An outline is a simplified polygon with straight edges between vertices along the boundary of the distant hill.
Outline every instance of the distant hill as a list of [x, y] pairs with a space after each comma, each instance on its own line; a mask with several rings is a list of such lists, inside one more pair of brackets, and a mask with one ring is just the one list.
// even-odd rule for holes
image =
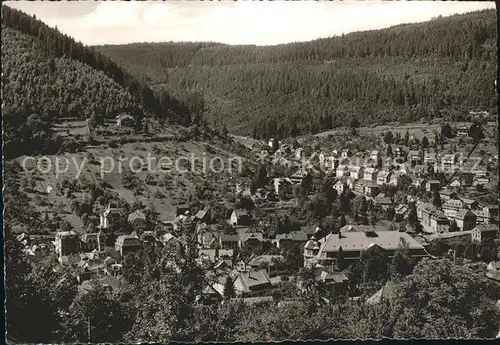
[[355, 116], [363, 125], [393, 121], [408, 121], [440, 117], [460, 120], [471, 109], [491, 110], [495, 103], [494, 85], [496, 66], [496, 14], [493, 9], [465, 14], [436, 19], [423, 23], [399, 25], [388, 29], [359, 32], [307, 42], [267, 46], [233, 46], [215, 43], [143, 43], [114, 46], [110, 45], [95, 47], [98, 51], [108, 56], [156, 90], [165, 90], [173, 94], [186, 90], [198, 92], [203, 96], [207, 118], [214, 123], [226, 123], [231, 132], [262, 137], [276, 136], [280, 137], [324, 130], [347, 124]]

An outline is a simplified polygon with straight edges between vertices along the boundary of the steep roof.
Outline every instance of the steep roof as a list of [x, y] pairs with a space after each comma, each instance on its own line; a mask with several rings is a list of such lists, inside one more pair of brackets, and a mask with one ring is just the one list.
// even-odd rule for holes
[[380, 171], [378, 175], [378, 178], [382, 179], [383, 178], [387, 178], [388, 175], [389, 177], [390, 172], [388, 171]]
[[388, 300], [393, 298], [396, 297], [396, 284], [391, 281], [389, 281], [380, 289], [373, 295], [366, 300], [366, 303], [370, 305], [376, 304], [380, 302], [382, 300]]
[[275, 261], [280, 260], [284, 258], [282, 255], [261, 255], [252, 259], [248, 264], [250, 266], [258, 266], [264, 262], [270, 265], [273, 265]]
[[136, 210], [128, 216], [128, 222], [131, 223], [135, 221], [136, 220], [146, 220], [146, 216], [145, 215], [142, 211], [138, 210]]
[[470, 216], [476, 217], [476, 216], [473, 212], [468, 209], [462, 209], [457, 212], [457, 218], [462, 219], [466, 217], [472, 217]]
[[436, 210], [436, 211], [432, 213], [431, 217], [436, 220], [441, 221], [448, 221], [448, 219], [442, 211], [438, 210]]
[[100, 234], [98, 233], [86, 233], [80, 236], [80, 240], [85, 243], [93, 243], [91, 242], [97, 243], [99, 237], [103, 238], [106, 236], [102, 233]]
[[221, 242], [238, 242], [240, 239], [240, 235], [238, 234], [233, 235], [225, 234], [221, 234], [220, 236]]
[[248, 211], [245, 209], [236, 209], [233, 211], [237, 217], [247, 217], [248, 215]]
[[488, 224], [490, 225], [477, 225], [475, 228], [481, 232], [491, 232], [489, 231], [497, 232], [499, 231], [499, 227], [498, 226], [493, 224]]
[[445, 208], [449, 207], [454, 208], [459, 208], [463, 207], [463, 202], [460, 200], [449, 199], [444, 203], [442, 207]]
[[288, 239], [299, 242], [304, 242], [308, 240], [307, 235], [305, 232], [301, 231], [297, 231], [286, 234], [279, 234], [276, 236], [276, 240], [278, 241]]
[[260, 271], [240, 272], [237, 276], [237, 280], [239, 278], [244, 291], [247, 292], [251, 290], [256, 287], [264, 285], [271, 284], [270, 280], [267, 274], [266, 270], [258, 270]]
[[486, 276], [490, 279], [494, 280], [498, 282], [500, 282], [500, 271], [497, 271], [489, 270], [486, 272]]
[[317, 242], [313, 240], [310, 240], [305, 244], [304, 249], [308, 250], [312, 250], [319, 249], [318, 243]]
[[262, 233], [258, 233], [254, 232], [252, 233], [242, 233], [240, 236], [243, 243], [251, 239], [256, 239], [261, 242], [263, 241], [263, 235]]
[[130, 235], [120, 235], [116, 240], [116, 245], [127, 247], [128, 246], [136, 246], [140, 245], [140, 242], [138, 238], [134, 236]]
[[379, 204], [386, 205], [392, 204], [392, 202], [389, 198], [385, 197], [376, 196], [374, 199], [375, 204]]

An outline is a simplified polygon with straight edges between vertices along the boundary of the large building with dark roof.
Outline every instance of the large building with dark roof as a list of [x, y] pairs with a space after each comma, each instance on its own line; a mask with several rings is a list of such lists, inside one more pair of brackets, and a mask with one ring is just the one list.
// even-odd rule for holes
[[428, 256], [423, 246], [409, 235], [403, 232], [391, 231], [373, 231], [368, 229], [365, 231], [357, 231], [343, 232], [341, 231], [337, 234], [331, 233], [316, 243], [312, 240], [307, 243], [304, 249], [304, 265], [311, 267], [317, 264], [324, 265], [330, 265], [336, 262], [339, 250], [342, 248], [343, 256], [345, 260], [357, 260], [363, 251], [376, 246], [386, 251], [389, 256], [393, 256], [395, 252], [400, 247], [403, 240], [407, 243], [409, 252], [412, 257], [420, 258]]

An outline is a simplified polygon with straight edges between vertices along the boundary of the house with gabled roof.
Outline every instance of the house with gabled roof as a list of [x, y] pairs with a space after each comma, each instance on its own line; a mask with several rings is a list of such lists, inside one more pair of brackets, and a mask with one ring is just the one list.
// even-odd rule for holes
[[306, 244], [308, 237], [306, 233], [302, 231], [295, 231], [289, 233], [276, 235], [276, 238], [272, 241], [276, 246], [276, 247], [280, 249], [287, 248], [291, 248], [296, 245]]
[[395, 208], [395, 216], [398, 221], [402, 221], [402, 220], [406, 219], [409, 213], [409, 209], [408, 205], [402, 204], [398, 204]]
[[242, 248], [246, 248], [252, 250], [258, 250], [262, 248], [263, 241], [264, 241], [262, 233], [252, 232], [245, 232], [247, 233], [242, 233], [240, 236], [240, 249]]
[[342, 159], [346, 159], [350, 157], [351, 155], [352, 157], [352, 151], [349, 149], [343, 149], [341, 152], [341, 157]]
[[385, 285], [374, 294], [367, 299], [365, 303], [369, 305], [375, 305], [383, 301], [388, 301], [393, 299], [397, 297], [396, 291], [397, 287], [395, 283], [392, 281], [388, 281]]
[[131, 235], [121, 235], [116, 239], [115, 244], [115, 250], [120, 253], [122, 257], [127, 253], [132, 253], [137, 251], [141, 248], [141, 244], [137, 236]]
[[406, 158], [406, 151], [403, 147], [399, 146], [398, 146], [394, 148], [393, 153], [395, 157], [395, 158], [399, 158], [403, 159]]
[[452, 199], [456, 199], [458, 196], [458, 194], [454, 191], [448, 188], [446, 188], [439, 191], [439, 195], [440, 195], [442, 201], [446, 201]]
[[282, 255], [269, 255], [261, 255], [254, 257], [249, 261], [247, 265], [251, 270], [256, 271], [262, 269], [266, 269], [269, 277], [274, 276], [276, 271], [275, 266], [276, 263], [285, 259]]
[[387, 184], [391, 181], [390, 180], [392, 173], [388, 171], [384, 170], [382, 171], [380, 171], [377, 176], [377, 184], [380, 185]]
[[456, 222], [459, 229], [463, 231], [468, 231], [473, 229], [476, 224], [476, 216], [471, 210], [465, 209], [463, 209], [459, 211], [455, 217]]
[[375, 205], [382, 208], [383, 210], [387, 209], [393, 205], [393, 203], [391, 199], [387, 197], [379, 195], [377, 195], [373, 200]]
[[[348, 292], [348, 284], [349, 280], [347, 276], [343, 273], [336, 267], [332, 265], [328, 266], [316, 266], [311, 268], [313, 271], [316, 282], [320, 282], [325, 287], [330, 290], [331, 295], [335, 296], [338, 295], [343, 295], [347, 296]], [[298, 276], [297, 283], [297, 287], [303, 292], [307, 291], [304, 283], [302, 278]]]
[[86, 233], [80, 236], [80, 246], [82, 251], [85, 252], [90, 252], [94, 250], [101, 251], [101, 247], [104, 247], [105, 243], [105, 234], [101, 232], [97, 232], [99, 233]]
[[111, 204], [108, 204], [105, 209], [100, 212], [100, 221], [99, 228], [106, 229], [117, 226], [121, 225], [124, 219], [124, 209], [117, 207], [111, 207]]
[[364, 168], [360, 166], [352, 166], [350, 169], [350, 177], [355, 180], [363, 178], [364, 174]]
[[219, 247], [219, 233], [215, 231], [204, 231], [206, 232], [199, 233], [198, 236], [198, 246], [199, 248], [208, 249], [214, 249], [218, 247]]
[[441, 187], [441, 182], [438, 180], [428, 180], [426, 184], [426, 191], [428, 192], [435, 191], [439, 191]]
[[220, 235], [219, 236], [219, 247], [222, 249], [231, 249], [235, 250], [239, 248], [240, 246], [240, 234], [222, 234]]
[[367, 167], [366, 169], [365, 167], [363, 179], [367, 181], [374, 182], [376, 182], [377, 181], [378, 169], [371, 167]]
[[437, 163], [437, 154], [434, 152], [426, 152], [424, 156], [424, 165], [427, 166], [432, 165], [432, 166]]
[[381, 156], [379, 151], [378, 150], [374, 150], [370, 152], [370, 159], [376, 162], [377, 162], [380, 157]]
[[457, 199], [449, 199], [442, 205], [442, 209], [446, 216], [450, 218], [455, 218], [459, 211], [464, 208], [464, 205], [462, 201]]
[[450, 221], [449, 220], [442, 211], [438, 210], [435, 210], [430, 216], [430, 226], [429, 228], [432, 233], [445, 233], [449, 232]]
[[472, 229], [471, 236], [473, 242], [477, 242], [478, 243], [482, 242], [485, 238], [498, 239], [499, 229], [498, 225], [492, 225], [494, 224], [486, 225], [481, 224], [476, 226]]
[[407, 157], [410, 164], [414, 165], [421, 164], [422, 162], [422, 156], [420, 151], [416, 150], [410, 150]]
[[338, 180], [333, 186], [332, 188], [336, 190], [338, 195], [342, 194], [344, 191], [345, 190], [348, 188], [346, 183], [342, 180]]
[[231, 225], [236, 226], [245, 226], [250, 224], [250, 220], [251, 220], [250, 216], [247, 210], [245, 209], [234, 209], [232, 213], [230, 219]]
[[147, 225], [146, 217], [144, 213], [140, 210], [137, 210], [133, 212], [128, 216], [128, 223], [136, 230], [144, 231], [146, 229]]
[[247, 272], [238, 272], [234, 281], [234, 285], [236, 294], [240, 296], [254, 292], [267, 290], [272, 288], [271, 282], [266, 270], [262, 269], [257, 271], [250, 270]]
[[309, 173], [305, 168], [300, 168], [300, 169], [295, 172], [295, 173], [291, 175], [289, 179], [295, 184], [301, 184], [303, 180]]
[[464, 208], [467, 208], [473, 210], [477, 208], [478, 206], [478, 202], [475, 200], [467, 198], [462, 197], [459, 199], [463, 202]]
[[195, 216], [195, 220], [199, 222], [206, 223], [206, 224], [210, 223], [211, 217], [211, 209], [209, 205], [206, 205], [205, 207], [197, 212]]
[[486, 225], [490, 224], [492, 218], [489, 212], [489, 208], [487, 207], [483, 207], [482, 209], [478, 209], [472, 210], [476, 216], [476, 222], [479, 226], [479, 224]]
[[339, 178], [346, 177], [350, 176], [350, 170], [348, 166], [343, 164], [341, 164], [337, 167], [336, 172], [336, 177]]

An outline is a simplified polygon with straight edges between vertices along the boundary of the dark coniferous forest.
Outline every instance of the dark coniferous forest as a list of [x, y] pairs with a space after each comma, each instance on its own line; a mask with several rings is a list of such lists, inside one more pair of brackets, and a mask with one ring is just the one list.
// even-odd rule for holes
[[203, 95], [206, 118], [216, 125], [226, 123], [230, 131], [262, 138], [273, 136], [283, 137], [303, 133], [313, 133], [345, 125], [355, 116], [364, 125], [395, 121], [408, 122], [441, 117], [450, 120], [461, 120], [471, 110], [491, 110], [495, 105], [494, 81], [496, 74], [496, 14], [493, 9], [444, 18], [440, 17], [424, 23], [401, 25], [382, 30], [359, 32], [302, 43], [285, 44], [274, 46], [233, 46], [215, 43], [140, 43], [117, 46], [101, 46], [96, 48], [156, 90], [164, 90], [174, 95], [187, 91]]
[[[73, 116], [84, 118], [98, 108], [103, 116], [131, 108], [139, 108], [143, 115], [152, 115], [186, 125], [190, 125], [189, 106], [165, 94], [157, 95], [147, 86], [104, 55], [49, 26], [37, 19], [17, 10], [2, 5], [2, 66], [4, 71], [2, 83], [4, 102], [10, 108], [28, 107], [30, 111], [38, 112], [55, 117]], [[44, 91], [39, 89], [44, 85]], [[66, 87], [60, 87], [63, 83]]]

